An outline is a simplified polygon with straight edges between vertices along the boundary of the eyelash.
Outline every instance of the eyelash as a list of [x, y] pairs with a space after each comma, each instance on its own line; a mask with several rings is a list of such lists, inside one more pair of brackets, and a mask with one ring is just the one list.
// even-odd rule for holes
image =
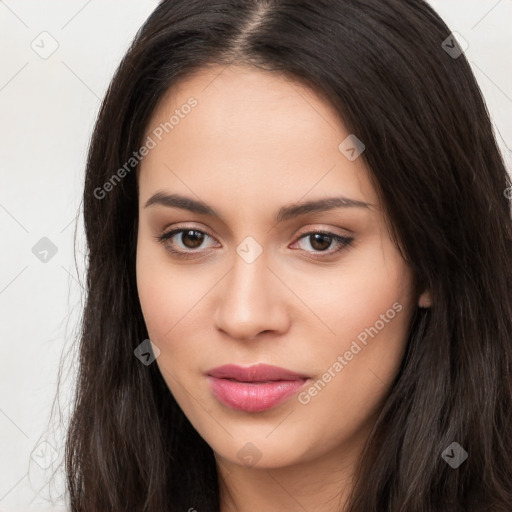
[[[169, 242], [172, 237], [177, 234], [192, 231], [203, 234], [211, 238], [214, 238], [204, 231], [194, 228], [177, 228], [155, 237], [155, 240], [164, 245], [165, 248], [176, 257], [184, 259], [191, 259], [196, 257], [197, 252], [183, 251], [174, 249]], [[327, 236], [331, 238], [341, 246], [333, 251], [314, 251], [320, 256], [313, 256], [313, 259], [321, 259], [335, 254], [350, 246], [354, 239], [351, 237], [345, 237], [331, 232], [320, 230], [315, 231], [310, 231], [302, 234], [296, 241], [298, 241], [302, 239], [315, 234], [319, 234]], [[310, 251], [305, 251], [309, 253]]]

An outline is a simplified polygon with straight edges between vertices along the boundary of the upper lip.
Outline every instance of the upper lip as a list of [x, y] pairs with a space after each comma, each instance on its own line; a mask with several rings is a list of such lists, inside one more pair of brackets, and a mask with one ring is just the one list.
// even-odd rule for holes
[[306, 379], [310, 377], [303, 374], [294, 372], [280, 367], [263, 364], [259, 364], [247, 367], [237, 366], [239, 365], [228, 364], [211, 369], [206, 373], [210, 376], [220, 378], [233, 379], [242, 382], [261, 382], [272, 381], [293, 380]]

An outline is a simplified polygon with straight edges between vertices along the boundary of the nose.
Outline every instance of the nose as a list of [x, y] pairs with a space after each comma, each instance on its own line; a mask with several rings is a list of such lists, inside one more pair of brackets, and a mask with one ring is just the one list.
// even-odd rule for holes
[[271, 332], [275, 334], [281, 334], [289, 328], [289, 317], [286, 305], [286, 287], [267, 265], [267, 261], [263, 254], [250, 264], [235, 254], [233, 267], [217, 289], [218, 293], [214, 318], [215, 327], [235, 339], [244, 340], [250, 340], [254, 339], [264, 332]]

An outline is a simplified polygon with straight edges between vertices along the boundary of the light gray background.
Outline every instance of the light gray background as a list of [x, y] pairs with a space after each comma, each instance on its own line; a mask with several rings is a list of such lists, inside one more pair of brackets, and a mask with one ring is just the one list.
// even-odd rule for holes
[[[0, 0], [0, 171], [1, 175], [0, 210], [2, 245], [2, 264], [0, 268], [1, 358], [0, 432], [1, 436], [0, 473], [0, 508], [2, 512], [65, 510], [64, 502], [58, 498], [63, 492], [63, 473], [58, 470], [51, 490], [46, 483], [62, 459], [64, 433], [76, 363], [72, 352], [67, 356], [59, 400], [52, 413], [52, 404], [57, 392], [58, 369], [62, 353], [71, 346], [83, 304], [82, 295], [84, 243], [82, 217], [78, 217], [77, 248], [77, 268], [73, 256], [75, 220], [80, 208], [86, 153], [96, 114], [113, 72], [137, 30], [157, 4], [156, 0], [92, 0], [44, 1]], [[506, 48], [512, 48], [512, 2], [508, 0], [431, 0], [432, 4], [452, 29], [460, 34], [469, 44], [466, 54], [484, 94], [494, 123], [497, 137], [509, 169], [512, 162], [512, 75]], [[32, 248], [44, 236], [57, 247], [57, 253], [44, 263], [33, 254]], [[36, 51], [47, 51], [59, 44], [52, 56], [43, 59]]]

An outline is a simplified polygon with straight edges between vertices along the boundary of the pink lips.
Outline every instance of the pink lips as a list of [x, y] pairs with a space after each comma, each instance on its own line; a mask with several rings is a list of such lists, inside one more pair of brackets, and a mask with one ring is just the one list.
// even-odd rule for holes
[[298, 374], [282, 368], [260, 364], [249, 367], [244, 367], [233, 365], [226, 365], [215, 368], [207, 372], [210, 388], [220, 402], [234, 409], [250, 412], [256, 412], [266, 410], [278, 405], [294, 394], [302, 387], [309, 377], [302, 374]]

